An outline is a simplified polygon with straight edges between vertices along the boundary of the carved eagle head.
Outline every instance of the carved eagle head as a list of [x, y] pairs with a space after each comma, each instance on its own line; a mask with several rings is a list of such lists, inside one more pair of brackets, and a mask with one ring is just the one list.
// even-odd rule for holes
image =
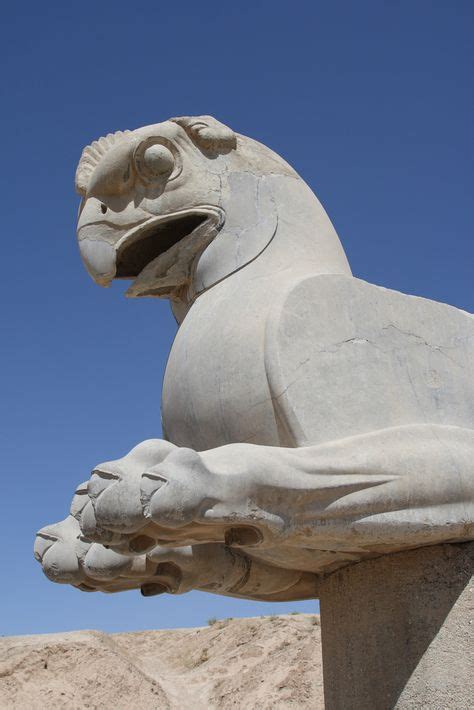
[[[82, 197], [77, 231], [81, 255], [89, 273], [98, 284], [106, 287], [114, 278], [134, 280], [126, 295], [164, 297], [176, 300], [187, 300], [252, 260], [270, 241], [275, 230], [276, 216], [274, 201], [262, 178], [269, 175], [297, 177], [292, 168], [281, 158], [263, 145], [235, 133], [229, 128], [210, 116], [176, 118], [132, 131], [118, 132], [99, 139], [84, 149], [76, 173], [76, 189]], [[249, 238], [244, 238], [246, 230], [252, 232]]]

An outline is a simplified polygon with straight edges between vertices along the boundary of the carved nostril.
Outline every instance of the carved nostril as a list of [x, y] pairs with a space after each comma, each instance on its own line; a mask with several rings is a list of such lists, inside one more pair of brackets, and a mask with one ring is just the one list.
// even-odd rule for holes
[[106, 214], [107, 210], [107, 206], [105, 204], [101, 203], [101, 210], [102, 214]]

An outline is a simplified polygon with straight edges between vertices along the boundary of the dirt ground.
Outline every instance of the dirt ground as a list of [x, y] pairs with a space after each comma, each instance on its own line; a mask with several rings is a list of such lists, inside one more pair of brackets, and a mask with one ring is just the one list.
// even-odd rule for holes
[[208, 627], [112, 634], [90, 631], [0, 638], [0, 708], [28, 710], [59, 709], [167, 710], [252, 709], [296, 708], [318, 710], [324, 709], [319, 616], [298, 614], [218, 621]]

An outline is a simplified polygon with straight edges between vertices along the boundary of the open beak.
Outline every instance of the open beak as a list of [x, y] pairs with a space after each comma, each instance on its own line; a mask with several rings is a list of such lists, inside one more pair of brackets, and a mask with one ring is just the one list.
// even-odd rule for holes
[[[100, 225], [90, 225], [82, 228], [79, 243], [80, 253], [87, 270], [96, 283], [102, 286], [109, 286], [113, 279], [128, 279], [134, 281], [127, 295], [134, 296], [150, 295], [165, 296], [177, 287], [189, 273], [194, 259], [212, 240], [221, 228], [223, 223], [223, 213], [218, 207], [198, 207], [147, 219], [125, 232], [114, 244], [110, 238], [102, 238]], [[163, 278], [165, 283], [158, 284]], [[155, 292], [151, 292], [156, 285]]]

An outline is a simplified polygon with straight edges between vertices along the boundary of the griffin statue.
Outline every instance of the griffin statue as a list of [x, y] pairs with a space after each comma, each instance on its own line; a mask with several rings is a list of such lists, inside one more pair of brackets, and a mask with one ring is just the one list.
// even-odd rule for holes
[[243, 598], [284, 601], [317, 597], [320, 580], [338, 568], [395, 551], [474, 539], [474, 316], [453, 307], [375, 286], [353, 277], [336, 232], [314, 193], [282, 158], [260, 143], [238, 134], [210, 116], [175, 118], [136, 130], [112, 133], [85, 148], [76, 171], [76, 187], [82, 198], [78, 222], [79, 249], [90, 276], [103, 287], [115, 279], [130, 279], [129, 296], [168, 298], [179, 328], [167, 364], [162, 396], [163, 439], [143, 441], [122, 458], [97, 465], [88, 482], [78, 486], [67, 519], [39, 530], [34, 553], [51, 581], [71, 584], [82, 590], [112, 592], [137, 588], [145, 595], [183, 593], [193, 588]]

